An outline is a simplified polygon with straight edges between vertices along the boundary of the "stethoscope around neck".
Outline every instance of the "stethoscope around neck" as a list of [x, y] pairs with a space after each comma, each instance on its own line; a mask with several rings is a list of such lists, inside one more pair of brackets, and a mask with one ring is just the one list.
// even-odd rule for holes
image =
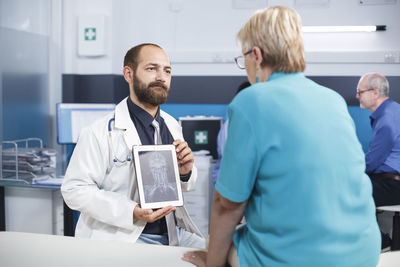
[[114, 147], [112, 143], [112, 139], [111, 134], [112, 130], [111, 123], [116, 120], [115, 119], [114, 117], [110, 119], [108, 123], [108, 136], [112, 153], [113, 155], [113, 162], [116, 163], [125, 164], [123, 163], [129, 162], [131, 161], [131, 157], [127, 156], [126, 159], [122, 160], [117, 157], [115, 151], [114, 152]]

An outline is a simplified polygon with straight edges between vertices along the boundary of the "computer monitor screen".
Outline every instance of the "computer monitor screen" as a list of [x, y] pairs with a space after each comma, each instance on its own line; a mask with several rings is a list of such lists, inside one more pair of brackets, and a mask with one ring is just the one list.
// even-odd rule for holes
[[196, 116], [194, 117], [180, 117], [179, 121], [182, 127], [183, 135], [185, 140], [188, 144], [192, 151], [208, 150], [214, 159], [218, 159], [217, 146], [217, 137], [220, 129], [222, 125], [222, 117], [216, 117]]
[[58, 144], [69, 144], [76, 143], [78, 139], [80, 133], [83, 128], [89, 125], [98, 119], [103, 117], [113, 111], [115, 107], [115, 104], [86, 104], [64, 103], [57, 103], [57, 124]]

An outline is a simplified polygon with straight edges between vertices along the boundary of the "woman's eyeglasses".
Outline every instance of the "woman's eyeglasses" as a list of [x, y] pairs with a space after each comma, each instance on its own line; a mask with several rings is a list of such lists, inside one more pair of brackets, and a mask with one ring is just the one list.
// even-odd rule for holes
[[250, 50], [246, 52], [242, 55], [238, 56], [234, 58], [235, 62], [238, 67], [238, 68], [243, 69], [245, 69], [244, 58], [244, 57], [252, 52], [252, 50]]

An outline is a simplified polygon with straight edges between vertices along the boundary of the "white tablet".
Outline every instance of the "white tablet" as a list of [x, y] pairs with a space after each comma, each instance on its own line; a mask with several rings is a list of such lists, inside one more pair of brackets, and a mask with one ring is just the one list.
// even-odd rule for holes
[[175, 146], [173, 145], [142, 145], [142, 146], [133, 146], [133, 154], [138, 185], [141, 208], [159, 208], [167, 206], [183, 206], [183, 201], [182, 192], [180, 182], [180, 178], [177, 161]]

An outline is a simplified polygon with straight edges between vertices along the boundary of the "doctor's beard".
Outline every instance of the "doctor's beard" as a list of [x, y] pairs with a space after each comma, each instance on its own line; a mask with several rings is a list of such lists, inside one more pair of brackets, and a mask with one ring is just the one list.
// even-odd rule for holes
[[169, 93], [169, 89], [164, 83], [156, 81], [154, 82], [149, 83], [147, 86], [143, 83], [136, 77], [134, 77], [133, 82], [133, 88], [136, 95], [139, 101], [142, 102], [150, 104], [154, 106], [158, 106], [158, 105], [166, 103], [167, 98]]

